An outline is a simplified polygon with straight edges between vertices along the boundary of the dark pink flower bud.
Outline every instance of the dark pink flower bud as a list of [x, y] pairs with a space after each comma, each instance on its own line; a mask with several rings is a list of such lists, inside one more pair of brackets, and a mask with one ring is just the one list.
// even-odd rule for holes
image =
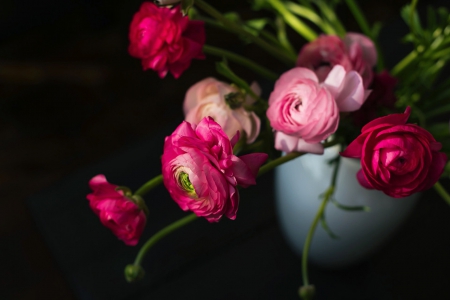
[[143, 210], [133, 201], [125, 195], [123, 191], [118, 189], [118, 186], [108, 183], [104, 175], [100, 174], [92, 178], [89, 183], [93, 193], [87, 195], [91, 209], [98, 215], [102, 224], [108, 228], [121, 240], [126, 244], [132, 246], [136, 245], [144, 229], [146, 222], [146, 216]]

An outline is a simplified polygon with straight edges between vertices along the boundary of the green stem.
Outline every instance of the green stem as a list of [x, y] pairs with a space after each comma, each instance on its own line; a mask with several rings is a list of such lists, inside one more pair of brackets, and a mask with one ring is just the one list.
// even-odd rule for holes
[[370, 37], [372, 36], [372, 33], [365, 17], [359, 7], [357, 3], [353, 0], [345, 0], [347, 5], [352, 13], [361, 29], [362, 29], [363, 33]]
[[298, 33], [306, 39], [306, 40], [311, 41], [317, 38], [317, 34], [310, 28], [293, 14], [292, 12], [288, 10], [282, 2], [278, 0], [266, 0], [282, 17], [285, 21], [288, 24]]
[[[143, 245], [138, 254], [134, 262], [133, 266], [140, 267], [143, 260], [148, 251], [160, 240], [169, 234], [178, 229], [199, 218], [193, 213], [185, 217], [176, 221], [162, 229], [155, 234]], [[291, 153], [272, 161], [261, 167], [257, 175], [258, 177], [270, 170], [283, 163], [305, 154], [306, 153], [292, 152]], [[162, 175], [159, 175], [151, 180], [139, 189], [135, 194], [140, 193], [146, 192], [155, 186], [154, 182], [158, 180], [162, 181]], [[336, 144], [337, 140], [329, 143], [325, 143], [324, 146], [325, 148]], [[151, 186], [151, 188], [147, 189], [148, 186]]]
[[[260, 176], [280, 165], [303, 155], [308, 153], [302, 152], [291, 152], [287, 154], [278, 158], [267, 163], [261, 167], [260, 168], [257, 176], [259, 177]], [[327, 148], [337, 144], [338, 143], [337, 141], [333, 141], [333, 142], [323, 144], [324, 148]]]
[[392, 76], [397, 77], [407, 66], [417, 58], [417, 52], [414, 50], [405, 57], [398, 63], [392, 68], [391, 73]]
[[308, 261], [308, 256], [311, 243], [315, 230], [324, 212], [327, 203], [329, 199], [329, 194], [333, 192], [333, 188], [331, 187], [326, 191], [326, 195], [319, 208], [309, 229], [305, 242], [303, 249], [302, 256], [302, 268], [303, 286], [309, 286], [308, 267], [307, 268]]
[[272, 81], [276, 81], [279, 77], [279, 75], [271, 71], [252, 61], [244, 57], [223, 49], [211, 46], [205, 44], [203, 47], [203, 51], [208, 54], [213, 55], [220, 57], [224, 57], [228, 59], [244, 66], [254, 71], [260, 75]]
[[338, 169], [339, 169], [340, 160], [338, 157], [333, 173], [330, 187], [325, 192], [324, 198], [315, 216], [307, 234], [307, 235], [303, 249], [302, 256], [302, 270], [303, 286], [309, 286], [308, 265], [308, 257], [309, 251], [314, 233], [316, 228], [324, 213], [327, 204], [334, 192], [337, 178]]
[[163, 179], [162, 174], [159, 175], [153, 178], [140, 187], [134, 194], [135, 195], [143, 196], [155, 187], [160, 184], [161, 184]]
[[438, 180], [434, 185], [435, 190], [436, 190], [441, 197], [450, 205], [450, 195], [448, 193], [440, 183]]
[[372, 40], [375, 44], [377, 51], [378, 56], [377, 61], [377, 67], [380, 72], [384, 67], [384, 61], [381, 50], [378, 43], [375, 39], [366, 18], [358, 5], [354, 0], [345, 0], [349, 8], [356, 20], [365, 35], [372, 39]]
[[160, 240], [167, 235], [179, 228], [199, 218], [193, 213], [192, 213], [182, 218], [165, 227], [152, 236], [143, 246], [140, 250], [134, 262], [134, 266], [140, 266], [148, 250]]
[[291, 55], [287, 53], [281, 49], [273, 46], [262, 39], [258, 37], [247, 31], [243, 28], [237, 24], [226, 18], [218, 11], [214, 8], [202, 0], [195, 0], [195, 5], [211, 16], [216, 19], [231, 30], [236, 34], [241, 35], [253, 42], [272, 55], [276, 58], [290, 66], [294, 65], [296, 60], [296, 55]]

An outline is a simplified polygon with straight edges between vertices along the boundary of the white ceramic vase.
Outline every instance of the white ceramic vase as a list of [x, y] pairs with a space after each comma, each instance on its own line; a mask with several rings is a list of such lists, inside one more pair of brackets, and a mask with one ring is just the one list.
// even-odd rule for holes
[[[415, 194], [409, 197], [399, 199], [390, 197], [379, 191], [366, 189], [360, 186], [355, 176], [360, 167], [360, 161], [356, 159], [341, 158], [334, 197], [340, 203], [347, 206], [369, 206], [371, 211], [348, 211], [338, 208], [331, 202], [327, 205], [325, 213], [328, 226], [340, 239], [332, 239], [319, 223], [313, 238], [308, 259], [315, 264], [330, 269], [344, 268], [365, 260], [385, 242], [389, 239], [409, 214], [419, 198], [419, 194]], [[285, 237], [292, 248], [297, 254], [301, 255], [306, 236], [315, 215], [321, 202], [318, 198], [330, 185], [333, 168], [327, 162], [338, 154], [339, 147], [326, 148], [324, 155], [316, 155], [308, 154], [280, 166], [276, 169], [275, 182], [275, 191], [278, 219]]]

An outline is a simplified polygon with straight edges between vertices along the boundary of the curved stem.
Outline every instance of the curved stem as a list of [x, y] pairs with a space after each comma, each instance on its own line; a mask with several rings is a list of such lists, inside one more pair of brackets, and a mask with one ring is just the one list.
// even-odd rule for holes
[[331, 182], [330, 186], [325, 193], [324, 198], [317, 212], [309, 229], [305, 242], [303, 249], [302, 256], [302, 270], [303, 286], [309, 286], [308, 267], [308, 257], [309, 251], [314, 233], [319, 221], [322, 217], [324, 213], [327, 204], [334, 192], [335, 188], [340, 161], [340, 157], [338, 157], [333, 173]]
[[135, 195], [143, 196], [155, 187], [160, 184], [161, 184], [163, 179], [162, 174], [159, 175], [153, 178], [140, 187], [134, 194]]
[[[133, 265], [136, 266], [140, 266], [145, 256], [150, 249], [160, 240], [169, 234], [178, 229], [199, 218], [193, 213], [191, 214], [176, 221], [165, 227], [152, 236], [142, 247], [139, 251]], [[292, 152], [286, 155], [268, 163], [259, 169], [257, 176], [259, 176], [281, 164], [288, 161], [307, 153]], [[162, 174], [154, 178], [141, 187], [135, 194], [141, 193], [142, 194], [148, 191], [156, 185], [162, 181]], [[337, 140], [329, 143], [325, 143], [323, 147], [329, 147], [333, 145], [337, 144]], [[335, 176], [333, 176], [333, 181], [335, 181]]]
[[450, 195], [448, 193], [440, 183], [438, 180], [434, 185], [435, 190], [436, 190], [441, 197], [450, 205]]
[[[280, 165], [291, 160], [301, 156], [308, 153], [304, 152], [291, 152], [267, 163], [261, 167], [260, 167], [259, 171], [257, 175], [258, 177], [262, 175]], [[327, 148], [335, 145], [339, 142], [335, 141], [328, 143], [323, 144], [324, 148]]]
[[327, 203], [330, 197], [333, 192], [333, 187], [331, 187], [326, 191], [326, 195], [321, 204], [317, 212], [309, 229], [305, 242], [303, 249], [302, 256], [302, 270], [303, 286], [309, 286], [308, 267], [307, 268], [308, 261], [308, 256], [310, 247], [314, 233], [320, 219], [324, 212]]
[[226, 18], [218, 11], [213, 7], [208, 4], [202, 0], [196, 0], [195, 5], [211, 16], [216, 19], [231, 30], [236, 34], [241, 35], [253, 42], [272, 55], [276, 58], [282, 61], [290, 66], [294, 65], [296, 60], [296, 56], [287, 53], [281, 49], [273, 46], [260, 38], [247, 31], [243, 28], [237, 24]]
[[228, 59], [244, 66], [254, 71], [263, 77], [272, 81], [276, 81], [279, 77], [279, 75], [244, 57], [229, 51], [208, 45], [203, 45], [203, 51], [208, 54], [214, 55], [220, 57], [224, 57]]
[[192, 213], [187, 216], [174, 222], [171, 224], [165, 227], [152, 236], [143, 246], [140, 250], [134, 262], [134, 265], [139, 266], [150, 248], [154, 245], [160, 240], [167, 235], [179, 228], [199, 218], [193, 213]]

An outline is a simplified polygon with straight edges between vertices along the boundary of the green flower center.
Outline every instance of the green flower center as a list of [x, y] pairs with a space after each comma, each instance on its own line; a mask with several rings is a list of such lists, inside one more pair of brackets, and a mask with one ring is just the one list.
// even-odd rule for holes
[[189, 195], [194, 196], [196, 197], [197, 195], [194, 188], [193, 184], [190, 182], [188, 174], [184, 172], [180, 172], [178, 176], [178, 182], [181, 188], [189, 194]]

